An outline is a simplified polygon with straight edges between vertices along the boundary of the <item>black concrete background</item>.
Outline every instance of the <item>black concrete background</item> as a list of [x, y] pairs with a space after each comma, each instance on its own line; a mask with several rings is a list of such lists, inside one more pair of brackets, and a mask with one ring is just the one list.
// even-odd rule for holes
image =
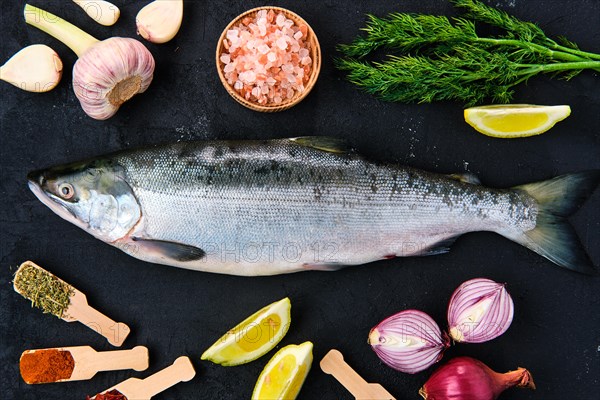
[[[202, 273], [143, 263], [99, 241], [53, 214], [28, 191], [25, 176], [30, 170], [141, 145], [191, 139], [276, 138], [316, 134], [348, 138], [359, 151], [373, 159], [406, 164], [442, 173], [472, 171], [488, 186], [505, 187], [600, 166], [600, 80], [597, 73], [586, 72], [571, 81], [536, 78], [518, 88], [515, 102], [572, 105], [572, 116], [542, 136], [518, 140], [493, 140], [477, 133], [463, 121], [461, 103], [422, 105], [385, 104], [355, 89], [332, 66], [336, 43], [349, 42], [363, 24], [367, 12], [380, 15], [393, 11], [456, 14], [447, 1], [273, 1], [302, 15], [317, 32], [323, 51], [323, 67], [317, 86], [304, 102], [289, 111], [273, 114], [255, 113], [235, 103], [221, 86], [215, 69], [214, 50], [222, 29], [239, 13], [264, 3], [253, 1], [185, 1], [184, 23], [178, 36], [166, 45], [147, 45], [157, 60], [155, 79], [148, 91], [127, 104], [109, 121], [95, 121], [83, 114], [72, 91], [70, 70], [76, 57], [68, 48], [22, 21], [23, 1], [2, 1], [1, 60], [6, 60], [19, 49], [33, 43], [47, 43], [59, 53], [66, 67], [62, 83], [49, 94], [30, 94], [1, 83], [0, 278], [0, 390], [2, 399], [83, 398], [132, 376], [142, 378], [170, 364], [177, 356], [190, 355], [197, 370], [197, 377], [156, 397], [160, 399], [248, 399], [261, 369], [276, 350], [248, 365], [227, 368], [200, 361], [200, 354], [227, 329], [268, 303], [289, 295], [293, 306], [291, 329], [279, 346], [313, 340], [315, 362], [301, 393], [301, 399], [352, 399], [333, 378], [321, 372], [317, 363], [330, 348], [340, 348], [349, 363], [369, 381], [382, 383], [397, 399], [414, 399], [433, 369], [412, 376], [396, 372], [381, 363], [366, 343], [368, 330], [386, 316], [407, 308], [422, 309], [444, 326], [446, 304], [454, 288], [467, 279], [484, 276], [507, 284], [515, 302], [515, 320], [506, 334], [490, 343], [452, 346], [444, 360], [463, 354], [477, 357], [500, 372], [522, 366], [531, 369], [538, 388], [535, 392], [513, 390], [505, 393], [503, 399], [595, 399], [600, 390], [600, 279], [563, 270], [512, 242], [492, 233], [472, 233], [460, 238], [447, 255], [384, 261], [331, 273], [309, 272], [284, 276], [248, 278]], [[28, 386], [19, 377], [18, 362], [22, 350], [59, 346], [90, 345], [99, 350], [114, 349], [101, 337], [77, 323], [69, 324], [35, 310], [12, 290], [11, 281], [16, 265], [27, 259], [34, 260], [89, 295], [89, 302], [115, 319], [127, 322], [133, 331], [122, 348], [146, 345], [150, 349], [151, 367], [145, 372], [106, 372], [86, 382]], [[564, 35], [585, 49], [600, 52], [600, 1], [541, 1], [501, 0], [489, 2], [527, 20], [537, 21], [550, 35]], [[78, 7], [62, 0], [31, 2], [65, 17], [98, 37], [135, 36], [134, 18], [144, 1], [116, 1], [123, 13], [113, 28], [97, 26]], [[596, 265], [600, 264], [600, 189], [571, 220]]]

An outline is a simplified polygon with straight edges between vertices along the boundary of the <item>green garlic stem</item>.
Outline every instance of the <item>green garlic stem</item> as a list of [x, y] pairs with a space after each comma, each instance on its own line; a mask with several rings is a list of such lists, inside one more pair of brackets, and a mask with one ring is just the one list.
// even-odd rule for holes
[[70, 48], [80, 57], [88, 49], [100, 41], [74, 25], [51, 13], [33, 6], [26, 4], [24, 10], [24, 18], [27, 23], [49, 34], [59, 40]]

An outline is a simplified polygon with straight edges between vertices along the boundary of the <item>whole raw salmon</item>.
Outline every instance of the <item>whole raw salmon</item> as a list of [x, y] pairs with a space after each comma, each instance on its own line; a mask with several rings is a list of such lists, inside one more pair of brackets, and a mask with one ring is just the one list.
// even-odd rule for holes
[[314, 269], [329, 270], [399, 256], [429, 255], [445, 252], [456, 237], [470, 231], [493, 231], [526, 246], [561, 266], [581, 272], [593, 272], [593, 266], [566, 219], [599, 184], [600, 170], [582, 172], [508, 189], [493, 189], [482, 186], [473, 175], [440, 175], [395, 165], [387, 165], [370, 162], [346, 148], [336, 139], [320, 137], [260, 141], [216, 141], [180, 143], [117, 153], [91, 160], [34, 172], [28, 175], [30, 188], [41, 201], [60, 216], [106, 242], [137, 258], [151, 262], [204, 271], [240, 275], [268, 275]]

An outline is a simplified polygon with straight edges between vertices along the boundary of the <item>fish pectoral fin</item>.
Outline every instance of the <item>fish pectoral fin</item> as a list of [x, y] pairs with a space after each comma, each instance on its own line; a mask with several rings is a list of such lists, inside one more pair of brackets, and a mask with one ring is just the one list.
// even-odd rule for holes
[[465, 183], [476, 185], [481, 185], [481, 181], [479, 179], [476, 174], [470, 173], [456, 173], [454, 174], [449, 174], [448, 177], [455, 180]]
[[336, 153], [348, 153], [352, 152], [352, 148], [351, 148], [346, 140], [332, 137], [324, 136], [306, 136], [302, 137], [290, 138], [289, 140], [300, 145], [316, 149], [327, 152]]
[[436, 255], [443, 254], [449, 252], [451, 246], [456, 240], [459, 236], [455, 236], [450, 238], [442, 240], [442, 241], [435, 243], [429, 247], [426, 248], [421, 252], [417, 255], [423, 256]]
[[207, 254], [202, 249], [189, 245], [168, 241], [147, 239], [132, 237], [131, 239], [140, 250], [149, 253], [154, 253], [159, 257], [173, 260], [181, 262], [187, 262], [202, 259]]
[[346, 266], [345, 264], [334, 262], [330, 262], [332, 263], [304, 263], [302, 267], [306, 270], [321, 271], [336, 271]]

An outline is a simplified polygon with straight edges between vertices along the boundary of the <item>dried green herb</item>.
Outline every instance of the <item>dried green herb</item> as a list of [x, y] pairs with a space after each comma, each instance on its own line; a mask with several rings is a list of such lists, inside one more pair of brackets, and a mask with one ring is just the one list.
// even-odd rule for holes
[[56, 316], [62, 318], [63, 313], [68, 307], [70, 303], [70, 297], [74, 291], [73, 287], [66, 283], [47, 271], [30, 262], [24, 262], [15, 273], [13, 282], [15, 291], [31, 301], [32, 307], [36, 307], [42, 309], [44, 313], [48, 313]]
[[[535, 24], [521, 20], [476, 0], [452, 0], [454, 4], [466, 13], [460, 18], [449, 18], [441, 16], [399, 13], [392, 13], [386, 19], [369, 15], [364, 35], [355, 39], [351, 44], [337, 46], [344, 57], [336, 61], [336, 66], [347, 73], [349, 80], [369, 93], [374, 94], [386, 101], [413, 102], [430, 102], [442, 100], [459, 100], [471, 106], [489, 99], [503, 103], [511, 102], [513, 94], [513, 87], [540, 73], [561, 74], [565, 79], [569, 79], [586, 69], [600, 71], [600, 54], [581, 51], [575, 44], [563, 38], [552, 40]], [[367, 61], [363, 58], [380, 48], [397, 52], [381, 62]], [[502, 33], [493, 37], [482, 37], [475, 31], [478, 23], [501, 29]]]

